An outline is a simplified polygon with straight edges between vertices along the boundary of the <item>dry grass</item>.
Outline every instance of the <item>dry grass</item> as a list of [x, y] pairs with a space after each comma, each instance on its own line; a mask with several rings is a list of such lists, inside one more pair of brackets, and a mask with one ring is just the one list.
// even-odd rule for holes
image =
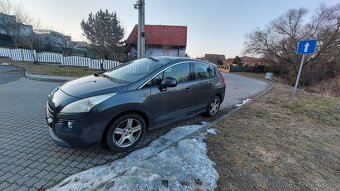
[[207, 137], [208, 151], [210, 158], [216, 162], [216, 167], [220, 176], [218, 183], [218, 190], [335, 190], [340, 190], [340, 99], [332, 97], [323, 97], [319, 95], [302, 92], [293, 103], [290, 98], [292, 88], [276, 83], [273, 90], [253, 103], [243, 108], [216, 126], [220, 133]]
[[235, 74], [243, 76], [252, 78], [256, 79], [265, 80], [265, 73], [260, 73], [244, 72], [232, 72], [232, 74]]
[[20, 67], [25, 69], [28, 73], [33, 74], [53, 75], [60, 76], [80, 77], [92, 74], [99, 72], [99, 70], [91, 69], [80, 67], [62, 66], [59, 64], [49, 64], [47, 63], [35, 64], [31, 62], [25, 62], [13, 61], [9, 59], [4, 58], [0, 58], [0, 63], [9, 63]]
[[340, 76], [335, 77], [335, 78], [322, 81], [317, 84], [310, 85], [310, 86], [305, 88], [307, 91], [317, 93], [321, 93], [324, 95], [332, 96], [336, 97], [340, 97]]

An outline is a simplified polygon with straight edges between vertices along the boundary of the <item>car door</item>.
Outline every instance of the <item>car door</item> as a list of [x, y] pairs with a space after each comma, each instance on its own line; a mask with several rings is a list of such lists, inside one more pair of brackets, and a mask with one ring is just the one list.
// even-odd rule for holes
[[[190, 111], [191, 101], [191, 93], [190, 84], [191, 86], [190, 77], [190, 62], [185, 62], [174, 65], [162, 72], [153, 79], [153, 84], [151, 88], [151, 105], [153, 116], [153, 120], [156, 126], [160, 124], [162, 125], [167, 124], [179, 119], [184, 118], [189, 115]], [[177, 86], [168, 88], [164, 90], [160, 90], [159, 86], [162, 81], [166, 77], [171, 77], [177, 79]]]
[[192, 100], [191, 113], [193, 114], [200, 113], [206, 110], [209, 102], [213, 95], [213, 78], [215, 74], [215, 71], [213, 67], [208, 64], [201, 62], [193, 62], [193, 80], [194, 84], [192, 86]]

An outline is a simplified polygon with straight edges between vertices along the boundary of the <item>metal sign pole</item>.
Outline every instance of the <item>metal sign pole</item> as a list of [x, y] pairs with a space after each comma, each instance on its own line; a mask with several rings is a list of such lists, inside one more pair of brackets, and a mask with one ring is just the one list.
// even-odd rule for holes
[[300, 67], [298, 73], [297, 79], [295, 85], [292, 97], [293, 100], [296, 93], [296, 90], [298, 85], [301, 73], [304, 62], [305, 57], [305, 53], [302, 57]]

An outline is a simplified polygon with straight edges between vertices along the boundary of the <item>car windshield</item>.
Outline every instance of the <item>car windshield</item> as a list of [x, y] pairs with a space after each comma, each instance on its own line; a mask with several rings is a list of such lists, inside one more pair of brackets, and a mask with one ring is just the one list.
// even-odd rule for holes
[[169, 59], [160, 59], [148, 58], [144, 58], [122, 64], [118, 67], [114, 69], [104, 73], [105, 74], [110, 77], [119, 81], [121, 81], [127, 83], [136, 81], [143, 78], [144, 77], [156, 70], [170, 61]]

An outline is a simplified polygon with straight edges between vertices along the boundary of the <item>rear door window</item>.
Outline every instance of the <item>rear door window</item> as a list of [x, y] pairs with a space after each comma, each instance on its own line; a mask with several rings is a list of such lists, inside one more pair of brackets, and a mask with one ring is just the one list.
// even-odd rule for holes
[[210, 78], [215, 76], [215, 69], [214, 67], [204, 63], [196, 62], [194, 64], [194, 79], [205, 79]]
[[190, 77], [190, 63], [188, 62], [184, 63], [183, 63], [175, 65], [167, 69], [158, 75], [153, 79], [154, 83], [154, 85], [160, 85], [160, 84], [164, 78], [169, 77], [175, 78], [177, 81], [177, 83], [181, 83], [189, 81]]

